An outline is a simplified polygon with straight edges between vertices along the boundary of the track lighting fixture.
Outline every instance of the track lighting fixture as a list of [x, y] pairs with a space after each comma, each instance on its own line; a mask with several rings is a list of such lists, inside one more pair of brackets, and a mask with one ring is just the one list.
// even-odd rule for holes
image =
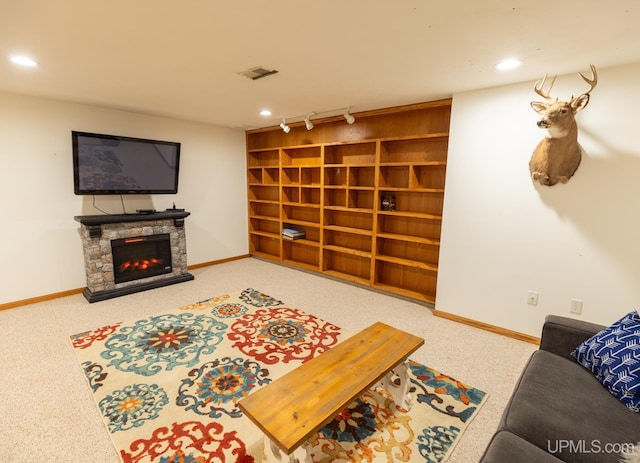
[[307, 130], [311, 130], [314, 128], [314, 124], [311, 122], [310, 118], [311, 116], [316, 114], [314, 111], [313, 113], [309, 113], [304, 120], [305, 124]]
[[303, 121], [307, 130], [311, 130], [314, 128], [314, 124], [310, 118], [322, 115], [333, 115], [331, 117], [339, 118], [339, 113], [343, 116], [348, 124], [353, 124], [355, 121], [355, 117], [350, 114], [351, 107], [346, 108], [341, 108], [325, 111], [312, 111], [303, 116], [296, 116], [283, 118], [279, 126], [285, 133], [289, 133], [291, 129], [289, 125], [288, 126], [286, 120], [294, 120], [298, 122]]
[[347, 123], [351, 125], [352, 124], [355, 122], [355, 117], [350, 114], [350, 108], [347, 108], [346, 112], [344, 113], [344, 117]]

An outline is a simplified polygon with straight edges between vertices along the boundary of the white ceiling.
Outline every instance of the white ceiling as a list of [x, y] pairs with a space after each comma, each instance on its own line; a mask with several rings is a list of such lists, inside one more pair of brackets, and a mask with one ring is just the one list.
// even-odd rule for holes
[[[545, 73], [560, 74], [587, 71], [589, 63], [601, 68], [640, 61], [640, 0], [457, 0], [441, 1], [419, 0], [232, 1], [204, 0], [0, 0], [0, 91], [39, 96], [185, 119], [244, 129], [277, 125], [283, 117], [302, 116], [311, 111], [323, 111], [350, 106], [354, 112], [446, 98], [454, 93], [538, 79]], [[280, 71], [256, 82], [238, 74], [257, 65]], [[15, 53], [28, 54], [41, 64], [36, 68], [19, 68], [8, 60]], [[494, 65], [504, 57], [519, 57], [524, 63], [517, 71], [496, 71]], [[267, 119], [257, 113], [266, 107], [274, 113]]]

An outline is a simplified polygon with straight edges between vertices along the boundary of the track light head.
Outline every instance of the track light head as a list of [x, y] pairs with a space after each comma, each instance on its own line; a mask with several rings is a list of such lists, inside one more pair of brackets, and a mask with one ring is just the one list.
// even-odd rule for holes
[[355, 117], [350, 114], [350, 108], [348, 108], [344, 114], [344, 117], [347, 123], [351, 125], [352, 124], [355, 122]]
[[285, 133], [289, 133], [291, 129], [290, 128], [286, 123], [286, 121], [284, 118], [280, 124], [280, 126]]
[[311, 130], [314, 128], [314, 124], [311, 122], [310, 118], [311, 116], [317, 114], [315, 113], [311, 113], [307, 115], [304, 121], [307, 130]]

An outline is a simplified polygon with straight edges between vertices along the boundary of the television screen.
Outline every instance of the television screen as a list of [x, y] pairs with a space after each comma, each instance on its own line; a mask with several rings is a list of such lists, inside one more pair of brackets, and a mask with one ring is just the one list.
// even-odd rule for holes
[[125, 194], [177, 194], [180, 150], [180, 143], [72, 131], [73, 164], [74, 172], [74, 191], [76, 195]]

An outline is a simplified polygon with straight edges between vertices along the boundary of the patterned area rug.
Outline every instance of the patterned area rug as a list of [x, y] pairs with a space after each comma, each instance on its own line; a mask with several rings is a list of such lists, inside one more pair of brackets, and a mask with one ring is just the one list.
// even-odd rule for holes
[[[123, 462], [193, 463], [216, 462], [262, 462], [263, 433], [237, 408], [237, 401], [350, 336], [338, 327], [253, 289], [247, 289], [178, 308], [173, 311], [134, 321], [114, 324], [72, 336], [71, 341], [111, 438]], [[401, 412], [383, 390], [369, 391], [351, 404], [311, 439], [313, 462], [443, 462], [486, 397], [485, 393], [418, 363], [410, 362], [413, 404], [410, 413]]]

